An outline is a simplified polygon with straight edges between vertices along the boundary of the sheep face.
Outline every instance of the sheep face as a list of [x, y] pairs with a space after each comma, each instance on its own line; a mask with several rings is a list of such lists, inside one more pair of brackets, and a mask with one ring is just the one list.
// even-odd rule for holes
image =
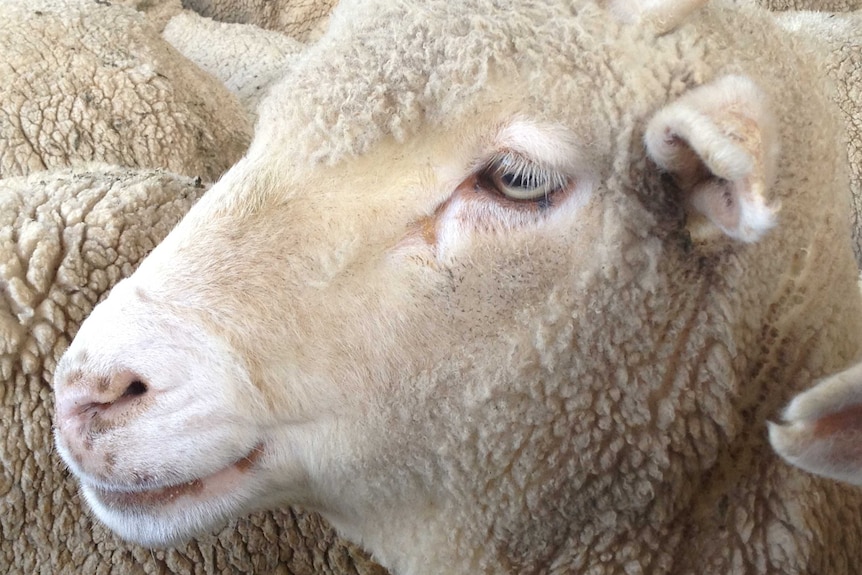
[[[589, 534], [612, 515], [620, 528], [658, 531], [693, 500], [698, 477], [716, 464], [726, 438], [754, 436], [765, 415], [739, 418], [740, 379], [757, 359], [743, 351], [789, 265], [774, 252], [798, 247], [774, 223], [777, 202], [791, 220], [812, 199], [788, 191], [787, 174], [777, 172], [778, 117], [793, 109], [813, 140], [829, 128], [804, 116], [823, 100], [788, 89], [766, 94], [738, 72], [747, 71], [770, 89], [772, 69], [754, 58], [774, 48], [727, 41], [739, 33], [751, 43], [757, 15], [711, 9], [664, 36], [648, 23], [629, 24], [614, 10], [592, 4], [475, 9], [484, 16], [466, 28], [446, 7], [379, 4], [364, 18], [342, 7], [312, 58], [301, 61], [262, 107], [257, 137], [248, 155], [217, 184], [129, 279], [119, 285], [84, 324], [56, 371], [57, 443], [98, 517], [124, 537], [145, 544], [168, 544], [252, 509], [295, 503], [316, 509], [399, 572], [495, 571], [550, 563], [574, 526]], [[831, 178], [802, 155], [794, 159], [811, 178]], [[406, 24], [382, 31], [381, 20]]]

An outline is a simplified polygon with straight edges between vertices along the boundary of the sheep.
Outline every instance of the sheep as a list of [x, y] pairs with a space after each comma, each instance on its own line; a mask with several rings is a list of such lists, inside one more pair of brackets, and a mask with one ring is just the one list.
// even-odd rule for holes
[[213, 181], [242, 156], [251, 138], [252, 123], [238, 101], [218, 81], [191, 64], [162, 39], [144, 15], [125, 7], [87, 0], [14, 0], [0, 3], [0, 129], [0, 178], [28, 174], [34, 171], [98, 161], [132, 167], [161, 167], [174, 172]]
[[[3, 287], [0, 327], [2, 334], [0, 405], [0, 529], [0, 570], [4, 573], [187, 573], [275, 573], [288, 568], [293, 573], [381, 574], [380, 570], [355, 548], [338, 541], [320, 519], [290, 510], [248, 518], [222, 534], [181, 548], [157, 552], [125, 545], [110, 536], [100, 525], [91, 525], [76, 504], [75, 486], [57, 462], [51, 448], [52, 436], [49, 413], [52, 408], [51, 383], [56, 362], [83, 320], [114, 283], [130, 274], [143, 257], [164, 237], [208, 187], [198, 180], [155, 170], [140, 170], [104, 165], [89, 165], [0, 181], [0, 283]], [[272, 540], [282, 538], [281, 546], [272, 546]]]
[[[83, 566], [92, 562], [92, 554], [95, 548], [91, 542], [94, 536], [89, 535], [89, 528], [78, 523], [78, 530], [82, 532], [81, 539], [70, 538], [70, 525], [69, 516], [65, 514], [59, 533], [55, 530], [48, 535], [53, 542], [49, 545], [35, 546], [35, 553], [43, 559], [34, 561], [30, 555], [34, 550], [29, 544], [33, 541], [46, 541], [44, 532], [46, 524], [50, 529], [50, 509], [43, 508], [44, 514], [39, 523], [42, 529], [30, 528], [27, 533], [29, 537], [25, 539], [14, 537], [4, 537], [7, 541], [11, 542], [9, 560], [4, 563], [5, 571], [9, 571], [11, 566], [26, 572], [36, 570], [36, 565], [43, 568], [63, 569], [55, 563], [49, 563], [47, 549], [52, 547], [74, 550], [69, 559], [72, 563], [63, 564], [68, 570], [81, 571]], [[157, 557], [138, 549], [128, 550], [116, 547], [112, 548], [104, 539], [105, 535], [97, 531], [95, 538], [101, 538], [99, 546], [103, 554], [112, 552], [119, 569], [127, 572], [131, 570], [132, 562], [144, 563], [148, 572], [162, 568], [166, 565], [174, 571], [181, 571], [201, 556], [207, 557], [208, 548], [174, 551], [169, 554], [161, 554]], [[31, 484], [28, 489], [9, 498], [11, 514], [3, 514], [6, 518], [7, 533], [17, 534], [17, 525], [29, 521], [26, 503], [21, 502], [31, 496], [36, 487]], [[251, 532], [260, 538], [275, 525], [272, 518], [259, 516], [253, 519]], [[320, 572], [321, 561], [332, 564], [332, 559], [314, 559], [317, 568], [311, 566], [310, 560], [303, 557], [301, 561], [294, 558], [292, 560], [292, 569], [301, 571]], [[36, 402], [31, 410], [17, 410], [5, 421], [16, 421], [27, 416], [29, 411], [36, 415], [46, 409], [45, 404]], [[309, 541], [307, 548], [313, 550], [319, 548], [319, 542], [311, 542], [316, 538], [326, 539], [313, 529], [310, 535], [306, 527], [305, 538]], [[243, 558], [233, 558], [233, 569], [247, 571], [252, 570], [252, 563]], [[296, 521], [300, 527], [307, 525], [309, 520], [305, 518], [296, 518], [292, 513], [284, 514], [288, 519], [288, 523]], [[338, 571], [352, 571], [355, 567], [336, 561], [333, 566]], [[51, 482], [47, 481], [49, 487], [42, 487], [40, 496], [46, 501], [50, 500]], [[238, 535], [234, 534], [233, 544], [243, 549], [248, 549], [248, 543], [239, 542]], [[39, 353], [37, 349], [27, 355], [27, 362], [38, 361]], [[97, 291], [105, 291], [105, 285], [111, 285], [117, 276], [111, 276], [106, 283], [100, 283]], [[204, 560], [200, 565], [195, 565], [195, 569], [210, 570], [215, 568]], [[28, 395], [20, 393], [11, 393], [7, 396], [14, 402]], [[220, 554], [230, 553], [227, 549], [214, 547], [209, 552]], [[29, 467], [30, 462], [26, 456], [22, 456], [16, 460], [25, 462], [25, 469]], [[9, 444], [14, 446], [20, 434], [12, 434]], [[63, 485], [61, 492], [72, 493], [71, 485]], [[276, 557], [270, 552], [265, 555], [269, 561], [275, 561]], [[45, 370], [44, 378], [50, 378], [50, 370]], [[36, 384], [31, 382], [27, 387], [35, 388]], [[17, 447], [8, 451], [17, 454]], [[25, 475], [23, 481], [33, 481]], [[29, 440], [26, 445], [34, 445], [33, 441]], [[19, 482], [19, 478], [13, 478], [13, 482]], [[329, 550], [327, 555], [332, 556], [333, 551]], [[248, 533], [245, 528], [241, 528], [243, 533]], [[250, 552], [240, 553], [243, 557]], [[83, 545], [75, 544], [83, 540]], [[261, 557], [256, 557], [254, 561], [259, 561]], [[365, 565], [364, 569], [374, 569]], [[218, 561], [231, 561], [225, 558]], [[12, 427], [17, 432], [17, 425]], [[335, 557], [342, 556], [336, 552]], [[9, 213], [13, 213], [17, 210], [13, 209]], [[32, 433], [31, 429], [24, 433]], [[313, 519], [310, 525], [315, 525]]]
[[233, 23], [249, 24], [286, 34], [300, 42], [315, 41], [325, 29], [329, 14], [337, 0], [183, 0], [183, 6], [200, 14], [218, 21]]
[[512, 6], [499, 2], [346, 0], [334, 12], [311, 57], [298, 58], [262, 103], [255, 136], [247, 155], [213, 186], [157, 248], [92, 311], [58, 365], [54, 377], [56, 446], [97, 517], [125, 539], [148, 545], [172, 545], [253, 510], [296, 504], [319, 512], [343, 534], [361, 544], [394, 573], [856, 573], [862, 562], [862, 493], [788, 466], [771, 453], [764, 430], [781, 405], [813, 381], [845, 368], [862, 354], [862, 306], [846, 221], [849, 179], [846, 154], [835, 136], [842, 128], [821, 72], [766, 12], [722, 2], [549, 2]]

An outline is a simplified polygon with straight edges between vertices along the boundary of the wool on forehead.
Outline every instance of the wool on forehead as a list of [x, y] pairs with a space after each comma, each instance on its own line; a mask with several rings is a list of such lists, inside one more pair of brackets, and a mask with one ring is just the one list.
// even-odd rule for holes
[[[598, 57], [596, 37], [606, 37], [607, 16], [592, 2], [525, 2], [481, 0], [454, 3], [446, 1], [404, 2], [354, 0], [342, 3], [335, 12], [328, 32], [315, 46], [310, 47], [262, 105], [257, 142], [280, 142], [279, 149], [290, 149], [305, 161], [333, 163], [347, 155], [361, 154], [386, 134], [402, 142], [426, 122], [443, 123], [461, 118], [476, 102], [475, 96], [491, 82], [500, 87], [519, 74], [527, 89], [538, 94], [544, 90], [532, 73], [539, 69], [561, 70]], [[553, 80], [553, 72], [540, 78], [546, 85]]]

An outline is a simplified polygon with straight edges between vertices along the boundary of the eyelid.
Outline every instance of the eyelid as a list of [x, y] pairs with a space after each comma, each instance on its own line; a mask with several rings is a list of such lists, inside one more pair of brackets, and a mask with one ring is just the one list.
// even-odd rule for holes
[[500, 128], [493, 140], [492, 147], [499, 153], [508, 153], [517, 155], [549, 170], [568, 176], [576, 175], [593, 162], [589, 161], [591, 154], [583, 147], [584, 138], [580, 137], [561, 125], [535, 122], [517, 118]]
[[497, 174], [512, 173], [518, 176], [527, 175], [538, 181], [546, 182], [552, 190], [564, 187], [570, 179], [557, 170], [512, 151], [502, 151], [492, 156], [488, 169], [494, 170]]

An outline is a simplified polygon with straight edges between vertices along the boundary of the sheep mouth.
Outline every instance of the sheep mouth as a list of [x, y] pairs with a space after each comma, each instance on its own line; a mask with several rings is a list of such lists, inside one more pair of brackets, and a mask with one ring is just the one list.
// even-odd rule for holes
[[260, 443], [248, 453], [228, 466], [208, 475], [181, 483], [154, 488], [140, 489], [113, 489], [100, 486], [89, 485], [85, 488], [104, 506], [118, 510], [141, 509], [167, 506], [182, 498], [197, 498], [208, 499], [226, 493], [239, 484], [262, 456], [264, 448]]

